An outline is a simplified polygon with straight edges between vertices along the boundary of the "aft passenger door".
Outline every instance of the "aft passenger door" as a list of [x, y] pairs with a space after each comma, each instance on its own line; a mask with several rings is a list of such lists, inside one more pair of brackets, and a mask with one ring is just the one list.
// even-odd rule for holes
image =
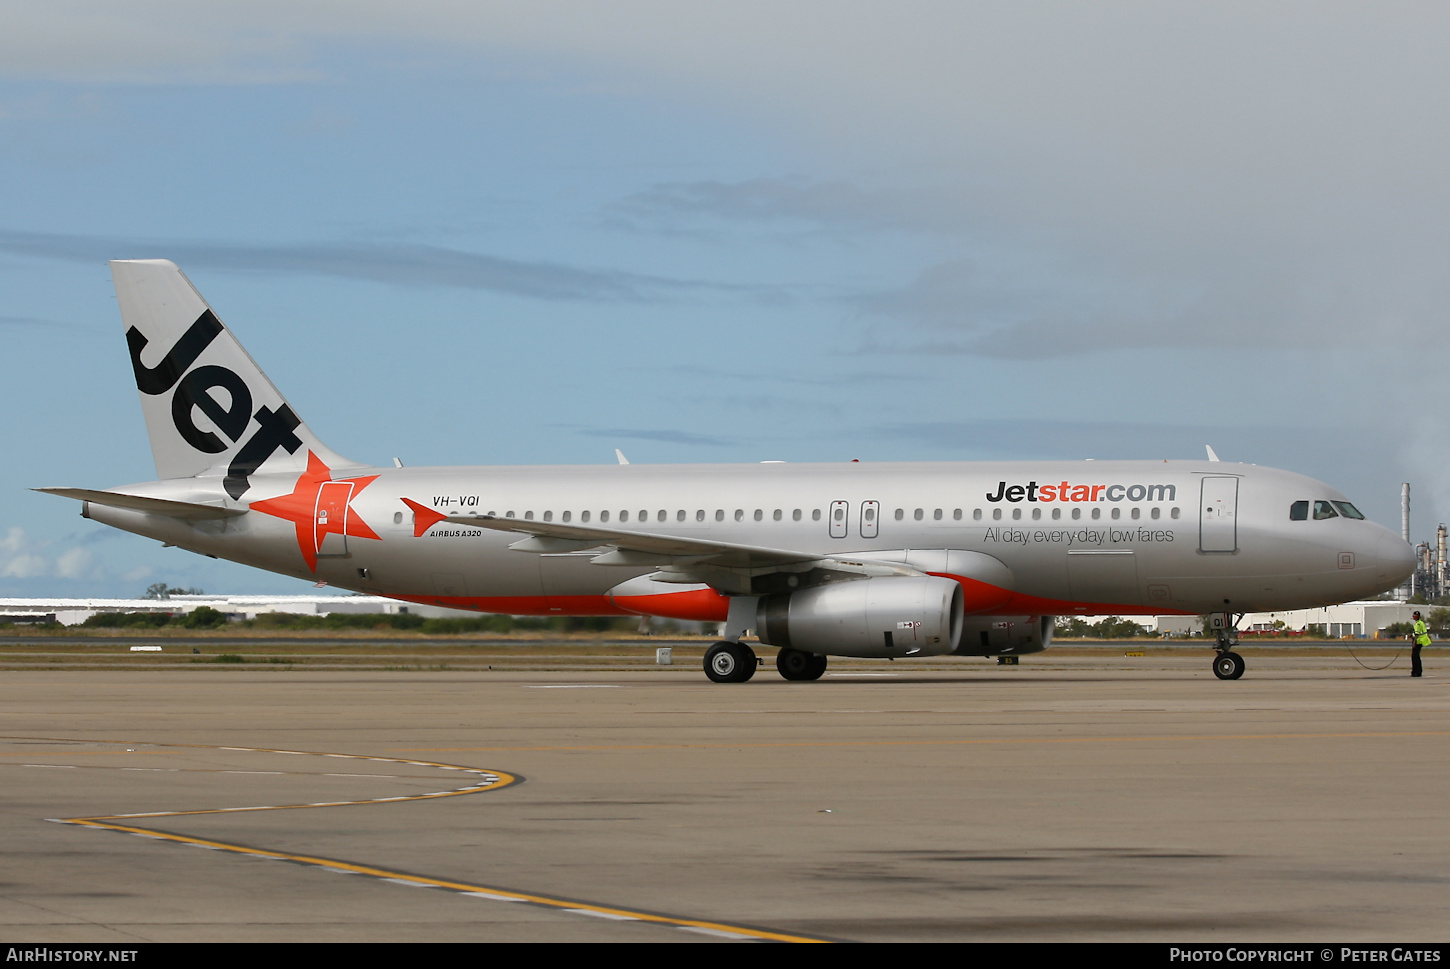
[[349, 481], [330, 481], [321, 484], [315, 507], [314, 526], [315, 552], [320, 557], [348, 555], [346, 529], [354, 483]]

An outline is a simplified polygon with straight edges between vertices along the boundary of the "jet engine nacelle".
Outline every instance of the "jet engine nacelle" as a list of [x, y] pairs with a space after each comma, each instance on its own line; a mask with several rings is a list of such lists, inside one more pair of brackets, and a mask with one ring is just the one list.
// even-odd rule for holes
[[934, 576], [918, 577], [904, 576], [861, 579], [808, 588], [787, 594], [762, 597], [757, 608], [757, 630], [761, 643], [821, 654], [872, 657], [946, 654], [959, 647], [964, 616], [962, 587], [955, 581]]
[[1015, 655], [1039, 652], [1050, 646], [1055, 620], [1053, 616], [970, 616], [965, 622], [960, 644], [954, 651], [954, 655], [972, 656]]

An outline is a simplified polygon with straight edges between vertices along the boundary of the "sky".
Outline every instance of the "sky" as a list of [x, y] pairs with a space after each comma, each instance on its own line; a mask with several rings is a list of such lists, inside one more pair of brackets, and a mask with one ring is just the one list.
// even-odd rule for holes
[[1416, 540], [1450, 517], [1449, 434], [1437, 408], [1450, 293], [1450, 9], [1441, 4], [1258, 3], [556, 2], [25, 2], [0, 1], [0, 403], [0, 596], [131, 596], [154, 582], [235, 593], [306, 592], [307, 584], [194, 555], [79, 519], [76, 503], [27, 490], [39, 486], [110, 487], [155, 478], [106, 262], [116, 257], [175, 260], [313, 429], [339, 453], [374, 464], [560, 464], [640, 462], [1201, 458], [1207, 443], [1223, 458], [1301, 471], [1345, 491], [1370, 517], [1398, 529], [1400, 481], [1412, 483]]

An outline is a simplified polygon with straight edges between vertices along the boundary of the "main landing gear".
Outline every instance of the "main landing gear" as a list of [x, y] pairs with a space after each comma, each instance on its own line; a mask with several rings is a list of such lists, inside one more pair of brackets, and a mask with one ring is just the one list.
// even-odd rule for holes
[[[709, 680], [719, 683], [736, 683], [748, 681], [756, 671], [758, 663], [756, 655], [750, 647], [740, 642], [723, 641], [716, 643], [707, 650], [704, 657], [704, 670]], [[793, 681], [810, 681], [820, 679], [827, 666], [827, 656], [790, 648], [781, 648], [776, 657], [777, 669], [783, 678]]]
[[753, 650], [743, 643], [726, 641], [715, 643], [704, 655], [704, 671], [711, 681], [719, 683], [746, 682], [753, 676], [757, 667], [757, 658]]
[[823, 674], [827, 666], [827, 656], [823, 654], [814, 654], [791, 648], [780, 648], [776, 658], [777, 670], [783, 678], [793, 681], [809, 681], [819, 679]]
[[1216, 653], [1212, 667], [1215, 676], [1221, 680], [1236, 680], [1243, 675], [1246, 665], [1242, 657], [1231, 649], [1238, 644], [1236, 633], [1237, 620], [1229, 613], [1215, 613], [1209, 619], [1216, 636]]

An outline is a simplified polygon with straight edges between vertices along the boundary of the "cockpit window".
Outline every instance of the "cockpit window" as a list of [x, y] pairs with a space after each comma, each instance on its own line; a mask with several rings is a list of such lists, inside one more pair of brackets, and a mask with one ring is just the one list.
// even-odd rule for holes
[[1364, 516], [1351, 502], [1334, 500], [1333, 504], [1343, 516], [1352, 519], [1363, 520]]
[[1323, 500], [1317, 500], [1314, 504], [1314, 520], [1322, 520], [1339, 516], [1334, 509], [1329, 501]]
[[1308, 519], [1309, 502], [1306, 500], [1300, 500], [1291, 504], [1290, 513], [1290, 521], [1304, 521]]

